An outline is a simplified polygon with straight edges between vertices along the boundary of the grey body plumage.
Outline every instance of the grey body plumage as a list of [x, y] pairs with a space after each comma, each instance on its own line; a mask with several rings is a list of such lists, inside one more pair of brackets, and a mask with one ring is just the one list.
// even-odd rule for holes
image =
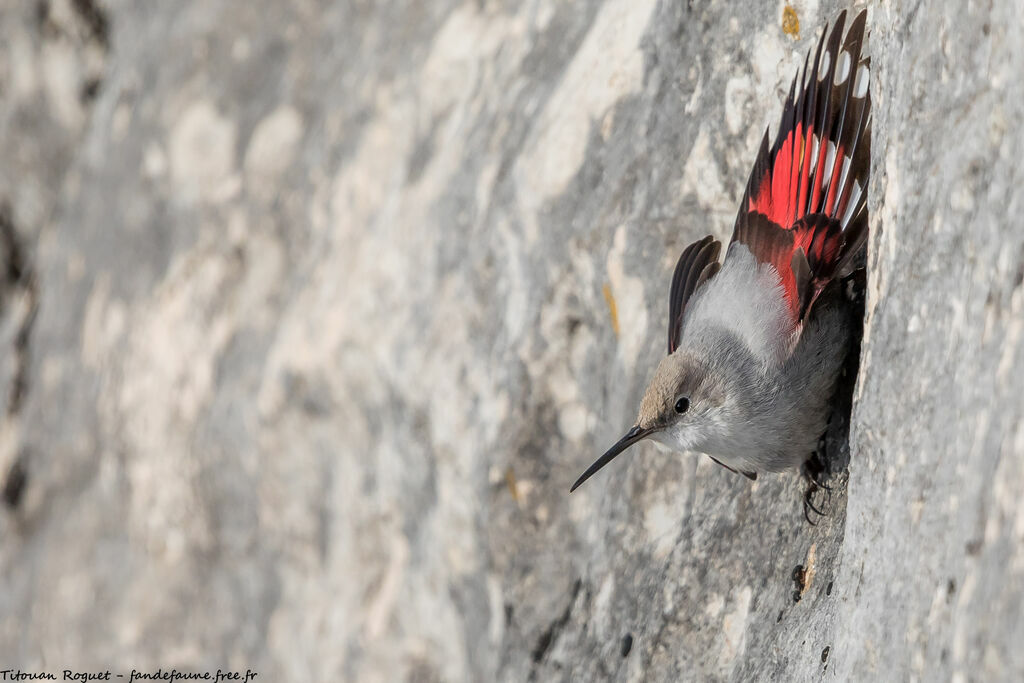
[[[744, 245], [733, 245], [720, 275], [711, 281], [691, 302], [680, 347], [662, 360], [642, 402], [637, 424], [652, 428], [651, 438], [676, 451], [691, 450], [711, 455], [722, 464], [740, 472], [774, 472], [800, 465], [812, 452], [827, 423], [829, 402], [849, 344], [850, 326], [846, 303], [835, 288], [818, 301], [810, 318], [805, 321], [792, 350], [779, 328], [784, 324], [773, 320], [787, 315], [783, 309], [770, 305], [781, 297], [772, 289], [758, 288], [758, 280], [768, 279], [764, 266], [757, 266]], [[751, 326], [736, 308], [740, 306], [759, 316], [760, 326]], [[673, 409], [677, 399], [686, 396], [690, 408], [681, 415]], [[734, 279], [726, 278], [733, 269], [749, 275]], [[738, 281], [748, 287], [737, 291]]]

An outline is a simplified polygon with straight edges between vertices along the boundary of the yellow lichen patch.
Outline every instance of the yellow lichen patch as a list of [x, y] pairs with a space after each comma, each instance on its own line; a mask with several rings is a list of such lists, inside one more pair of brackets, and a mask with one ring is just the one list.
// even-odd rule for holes
[[516, 502], [520, 502], [520, 496], [513, 468], [510, 465], [505, 472], [505, 480], [508, 488], [513, 498]]
[[804, 566], [803, 584], [800, 591], [802, 597], [809, 589], [813, 581], [816, 571], [816, 567], [815, 563], [816, 557], [816, 544], [812, 544], [808, 551], [807, 557]]
[[792, 6], [786, 5], [783, 10], [782, 23], [782, 29], [784, 33], [790, 36], [794, 39], [799, 39], [799, 33], [800, 29], [799, 20], [796, 11]]
[[619, 325], [616, 302], [610, 286], [607, 282], [603, 287], [602, 291], [609, 310], [610, 317], [613, 330], [617, 337], [619, 334]]

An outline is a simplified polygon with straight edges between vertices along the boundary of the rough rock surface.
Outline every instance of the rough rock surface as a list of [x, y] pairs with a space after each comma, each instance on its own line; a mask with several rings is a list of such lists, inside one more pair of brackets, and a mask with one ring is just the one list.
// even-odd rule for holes
[[776, 122], [789, 81], [821, 26], [843, 7], [833, 2], [759, 3], [655, 0], [286, 3], [5, 0], [0, 9], [0, 201], [4, 201], [0, 313], [4, 410], [0, 442], [0, 663], [28, 670], [253, 667], [268, 681], [816, 679], [1019, 680], [1024, 674], [1024, 399], [1024, 170], [1023, 16], [1011, 0], [870, 5], [874, 116], [871, 249], [864, 345], [850, 431], [849, 470], [835, 477], [828, 515], [814, 528], [802, 521], [798, 475], [764, 477], [753, 485], [701, 458], [667, 456], [644, 444], [569, 497], [567, 486], [627, 425], [663, 347], [667, 286], [674, 260], [686, 243], [708, 232], [726, 238], [764, 125]]

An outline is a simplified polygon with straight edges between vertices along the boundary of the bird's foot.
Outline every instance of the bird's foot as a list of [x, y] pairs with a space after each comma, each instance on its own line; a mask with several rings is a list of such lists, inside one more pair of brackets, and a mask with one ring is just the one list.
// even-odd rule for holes
[[824, 482], [828, 477], [828, 467], [826, 462], [821, 456], [819, 451], [815, 451], [802, 466], [801, 471], [808, 484], [803, 499], [803, 509], [805, 518], [810, 525], [816, 526], [809, 513], [814, 512], [821, 518], [825, 513], [814, 504], [814, 494], [820, 490], [824, 491], [826, 503], [830, 497], [832, 489]]
[[805, 491], [803, 498], [803, 511], [806, 521], [812, 526], [816, 526], [816, 522], [811, 519], [810, 513], [814, 512], [820, 517], [824, 516], [824, 513], [813, 504], [813, 495], [818, 489], [812, 485]]
[[813, 487], [831, 491], [831, 487], [826, 484], [830, 471], [827, 461], [821, 454], [823, 450], [824, 445], [823, 440], [819, 444], [819, 449], [813, 452], [803, 464], [801, 468], [801, 472], [807, 482]]

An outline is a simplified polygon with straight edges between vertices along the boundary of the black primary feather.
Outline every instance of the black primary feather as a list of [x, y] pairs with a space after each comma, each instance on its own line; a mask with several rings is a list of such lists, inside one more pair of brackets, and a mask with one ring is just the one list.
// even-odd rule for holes
[[672, 354], [677, 347], [681, 334], [682, 320], [686, 305], [692, 296], [719, 268], [718, 260], [722, 244], [709, 235], [688, 246], [681, 255], [675, 268], [670, 289], [668, 337], [668, 353]]

